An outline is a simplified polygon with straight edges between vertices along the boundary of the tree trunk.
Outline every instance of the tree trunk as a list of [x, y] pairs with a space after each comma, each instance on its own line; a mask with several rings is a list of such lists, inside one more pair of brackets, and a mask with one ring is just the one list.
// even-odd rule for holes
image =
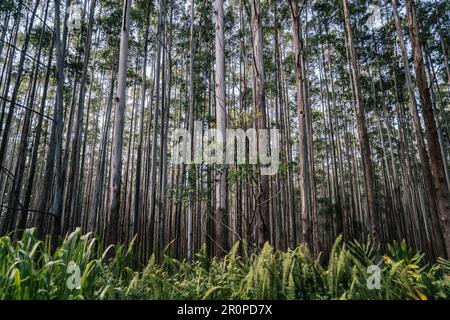
[[301, 19], [298, 7], [297, 0], [290, 0], [290, 6], [292, 22], [292, 31], [295, 55], [295, 70], [298, 124], [299, 156], [300, 160], [299, 162], [300, 172], [299, 183], [301, 203], [301, 239], [302, 243], [309, 246], [310, 244], [308, 240], [310, 229], [310, 218], [312, 214], [311, 210], [310, 177], [310, 169], [309, 152], [307, 126], [307, 121], [306, 117], [308, 112], [308, 107], [305, 103], [305, 91], [303, 63], [303, 43], [301, 35]]
[[[265, 80], [263, 54], [263, 36], [260, 0], [251, 0], [251, 26], [253, 39], [252, 43], [253, 49], [253, 56], [254, 96], [256, 127], [257, 135], [259, 138], [259, 131], [262, 130], [264, 131], [267, 127], [264, 84]], [[260, 249], [265, 242], [270, 240], [269, 217], [269, 184], [267, 175], [259, 175], [259, 190], [257, 200], [256, 220], [257, 226], [257, 245]], [[261, 142], [258, 138], [257, 148], [259, 155], [261, 149], [268, 150], [260, 145]]]
[[131, 4], [132, 0], [124, 0], [121, 33], [118, 81], [117, 91], [115, 101], [115, 105], [114, 128], [112, 140], [112, 160], [110, 172], [110, 184], [108, 214], [108, 228], [106, 244], [116, 244], [118, 236], [118, 226], [120, 206], [121, 181], [122, 161], [123, 132], [124, 124], [124, 115], [126, 104], [126, 78], [128, 51], [128, 46]]
[[367, 128], [365, 112], [363, 104], [357, 60], [354, 44], [349, 9], [348, 0], [342, 0], [343, 4], [344, 21], [345, 25], [350, 63], [352, 83], [355, 95], [355, 99], [356, 115], [362, 155], [364, 176], [368, 203], [368, 211], [370, 222], [371, 237], [375, 242], [377, 239], [378, 209], [378, 204], [375, 186], [375, 179], [369, 141], [369, 136]]
[[63, 202], [63, 189], [61, 157], [62, 153], [63, 118], [64, 90], [64, 56], [62, 51], [60, 29], [60, 0], [55, 0], [55, 16], [54, 20], [55, 36], [56, 60], [56, 77], [57, 83], [54, 121], [56, 122], [55, 131], [55, 149], [54, 154], [55, 160], [55, 179], [53, 205], [52, 205], [54, 217], [53, 229], [52, 233], [54, 240], [53, 245], [54, 247], [61, 232], [61, 222]]
[[450, 198], [443, 163], [442, 155], [440, 151], [440, 146], [436, 124], [431, 100], [430, 91], [428, 86], [422, 48], [422, 41], [420, 37], [420, 30], [415, 11], [415, 0], [406, 0], [406, 9], [414, 59], [415, 71], [419, 92], [428, 143], [429, 152], [431, 163], [431, 171], [436, 192], [436, 197], [438, 208], [440, 213], [442, 228], [444, 236], [447, 253], [448, 258], [450, 255]]
[[[216, 127], [222, 134], [222, 141], [216, 141], [219, 144], [226, 141], [226, 119], [225, 84], [225, 66], [224, 29], [225, 25], [224, 23], [223, 0], [215, 0], [215, 51], [216, 69], [215, 73], [216, 101]], [[219, 165], [217, 170], [215, 212], [216, 250], [215, 255], [221, 257], [227, 253], [228, 248], [227, 215], [227, 173], [225, 167]]]

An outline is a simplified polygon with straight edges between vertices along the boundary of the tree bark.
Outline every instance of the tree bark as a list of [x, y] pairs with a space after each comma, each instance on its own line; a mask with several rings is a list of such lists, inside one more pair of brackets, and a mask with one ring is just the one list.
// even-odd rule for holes
[[307, 121], [306, 117], [308, 112], [308, 107], [305, 103], [305, 91], [303, 63], [303, 42], [301, 34], [301, 19], [299, 10], [297, 0], [290, 0], [290, 7], [292, 22], [292, 31], [295, 55], [295, 70], [298, 126], [299, 154], [300, 161], [299, 162], [300, 172], [299, 183], [301, 203], [301, 212], [300, 216], [301, 222], [301, 242], [309, 247], [311, 243], [308, 240], [310, 229], [310, 218], [312, 215], [311, 209], [310, 178], [310, 168], [309, 153], [310, 149], [308, 144]]
[[430, 91], [427, 80], [425, 67], [424, 63], [422, 41], [420, 35], [420, 28], [417, 19], [415, 9], [415, 0], [406, 0], [406, 9], [413, 53], [415, 70], [423, 116], [425, 125], [431, 164], [431, 171], [436, 192], [436, 197], [438, 208], [440, 213], [441, 221], [448, 258], [450, 255], [450, 198], [443, 163], [442, 155], [440, 151], [440, 146], [436, 124], [431, 100]]
[[[263, 36], [261, 10], [260, 0], [251, 0], [251, 26], [253, 39], [252, 43], [253, 51], [253, 57], [254, 95], [256, 126], [257, 136], [259, 137], [260, 130], [265, 130], [267, 126], [266, 107], [264, 85], [265, 81], [263, 53]], [[256, 220], [257, 224], [257, 245], [260, 249], [265, 242], [270, 240], [269, 217], [269, 184], [267, 175], [259, 175], [259, 188], [257, 200]], [[258, 138], [257, 149], [259, 154], [262, 147]]]
[[364, 176], [368, 205], [368, 211], [370, 222], [370, 230], [372, 240], [377, 241], [378, 207], [378, 202], [375, 187], [375, 178], [369, 142], [369, 136], [367, 128], [366, 119], [361, 90], [359, 72], [353, 38], [352, 28], [350, 18], [348, 0], [342, 0], [343, 5], [344, 21], [346, 32], [348, 49], [350, 62], [352, 83], [355, 95], [355, 99], [356, 115], [362, 155]]
[[128, 51], [128, 44], [131, 6], [132, 0], [124, 0], [121, 33], [118, 81], [117, 91], [115, 101], [114, 130], [112, 140], [112, 160], [110, 172], [110, 186], [109, 195], [108, 218], [108, 227], [106, 244], [116, 244], [118, 237], [118, 226], [120, 207], [121, 179], [122, 165], [123, 130], [124, 126], [124, 115], [126, 104], [126, 78]]
[[[225, 25], [224, 23], [223, 0], [215, 0], [215, 57], [216, 63], [215, 80], [216, 102], [216, 128], [222, 133], [222, 142], [226, 141], [226, 113], [227, 115], [225, 96], [225, 67], [224, 29]], [[228, 249], [227, 218], [227, 173], [225, 167], [219, 166], [217, 173], [215, 211], [216, 250], [215, 254], [220, 257], [225, 255]], [[221, 142], [217, 141], [220, 145]]]

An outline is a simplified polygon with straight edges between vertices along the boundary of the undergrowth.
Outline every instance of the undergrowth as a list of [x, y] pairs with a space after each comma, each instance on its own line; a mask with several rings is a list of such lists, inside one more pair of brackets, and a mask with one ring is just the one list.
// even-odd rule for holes
[[[117, 246], [113, 259], [106, 259], [110, 247], [104, 248], [99, 240], [91, 233], [83, 235], [79, 229], [68, 235], [56, 250], [52, 250], [50, 242], [38, 240], [34, 229], [26, 229], [20, 241], [13, 241], [10, 236], [0, 237], [0, 299], [450, 299], [450, 260], [439, 259], [434, 265], [425, 263], [422, 253], [414, 253], [404, 243], [395, 242], [388, 246], [388, 252], [383, 255], [374, 243], [342, 242], [341, 238], [337, 239], [330, 253], [327, 265], [321, 265], [320, 258], [314, 258], [304, 246], [285, 251], [277, 251], [267, 244], [257, 253], [249, 253], [237, 243], [223, 259], [209, 258], [204, 249], [200, 251], [192, 263], [180, 261], [165, 255], [158, 263], [153, 255], [141, 272], [131, 269], [132, 247]], [[380, 276], [379, 287], [373, 279], [378, 271]]]

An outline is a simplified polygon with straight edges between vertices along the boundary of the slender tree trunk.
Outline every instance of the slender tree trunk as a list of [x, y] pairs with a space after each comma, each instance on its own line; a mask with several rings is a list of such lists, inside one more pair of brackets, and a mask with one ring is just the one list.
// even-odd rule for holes
[[98, 164], [93, 197], [91, 213], [89, 225], [89, 231], [99, 230], [97, 228], [98, 213], [102, 206], [101, 205], [102, 200], [101, 197], [103, 193], [103, 189], [105, 177], [106, 158], [107, 152], [107, 145], [109, 133], [114, 91], [115, 79], [115, 71], [113, 71], [111, 76], [111, 80], [110, 87], [107, 104], [100, 148], [101, 148]]
[[83, 123], [86, 89], [86, 83], [88, 75], [88, 68], [91, 48], [94, 17], [96, 4], [96, 0], [93, 0], [91, 3], [85, 49], [84, 53], [84, 57], [82, 75], [80, 83], [80, 88], [76, 124], [75, 131], [72, 142], [72, 146], [71, 163], [68, 180], [66, 198], [65, 210], [64, 214], [65, 218], [63, 222], [64, 227], [62, 231], [66, 232], [74, 228], [74, 217], [76, 209], [72, 207], [76, 207], [75, 199], [78, 195], [77, 188], [79, 181], [79, 173], [80, 151], [81, 144], [80, 142], [83, 129]]
[[[215, 0], [215, 51], [216, 69], [215, 73], [216, 101], [216, 128], [221, 132], [222, 140], [216, 142], [222, 146], [226, 140], [226, 116], [227, 114], [225, 98], [225, 63], [224, 30], [225, 26], [224, 21], [223, 0]], [[216, 256], [220, 257], [225, 255], [228, 249], [227, 218], [227, 173], [225, 167], [221, 166], [217, 169], [216, 195], [215, 208]]]
[[[190, 30], [189, 50], [189, 95], [188, 126], [191, 139], [190, 142], [191, 158], [193, 159], [195, 145], [194, 142], [194, 117], [195, 119], [194, 110], [195, 99], [194, 92], [194, 11], [195, 2], [191, 1]], [[187, 224], [187, 258], [191, 263], [193, 255], [193, 223], [194, 201], [195, 186], [192, 182], [194, 178], [191, 175], [197, 170], [193, 161], [189, 168], [187, 178], [189, 197]]]
[[303, 75], [304, 75], [303, 65], [302, 61], [303, 57], [303, 42], [301, 36], [301, 19], [298, 7], [297, 0], [290, 0], [290, 6], [292, 22], [292, 30], [295, 55], [295, 72], [297, 100], [297, 108], [299, 140], [299, 157], [300, 177], [299, 183], [301, 203], [301, 212], [300, 216], [301, 222], [301, 240], [304, 245], [310, 245], [308, 240], [310, 229], [311, 206], [310, 181], [310, 171], [309, 152], [307, 126], [307, 121], [306, 116], [308, 111], [308, 107], [305, 103], [305, 88]]
[[126, 78], [128, 51], [128, 46], [131, 6], [132, 0], [124, 0], [121, 33], [120, 50], [117, 93], [115, 100], [115, 105], [114, 128], [112, 140], [112, 160], [110, 172], [110, 177], [111, 181], [109, 193], [108, 220], [108, 229], [106, 241], [109, 244], [115, 244], [118, 239], [118, 226], [120, 206], [121, 181], [122, 163], [123, 130], [124, 126], [124, 115], [126, 104]]
[[55, 0], [55, 16], [54, 20], [55, 36], [56, 60], [56, 77], [57, 83], [54, 122], [56, 122], [55, 131], [55, 149], [54, 154], [55, 160], [55, 177], [53, 205], [52, 205], [54, 217], [53, 229], [52, 233], [54, 240], [53, 245], [54, 247], [61, 232], [61, 224], [63, 201], [63, 189], [61, 157], [62, 157], [62, 147], [64, 95], [64, 56], [62, 51], [60, 29], [60, 0]]
[[152, 130], [153, 128], [152, 137], [150, 178], [150, 190], [149, 209], [150, 211], [148, 237], [148, 249], [153, 251], [153, 247], [155, 218], [156, 191], [157, 165], [157, 135], [159, 123], [160, 93], [160, 84], [161, 62], [161, 43], [162, 41], [161, 36], [163, 32], [164, 20], [163, 3], [160, 4], [158, 19], [157, 44], [156, 64], [155, 71], [155, 79], [154, 83], [155, 89], [155, 104]]
[[[146, 73], [149, 37], [150, 19], [150, 10], [151, 9], [147, 8], [146, 21], [146, 25], [144, 35], [144, 51], [143, 55], [142, 78], [141, 98], [140, 105], [140, 112], [139, 139], [137, 151], [136, 173], [135, 188], [135, 198], [133, 220], [133, 236], [137, 235], [139, 228], [139, 213], [142, 208], [141, 205], [141, 183], [142, 161], [142, 153], [144, 133], [144, 124], [145, 108], [146, 94], [147, 78]], [[134, 255], [135, 267], [137, 261], [138, 253], [137, 249], [138, 247], [136, 244], [134, 247]]]
[[[265, 80], [263, 54], [263, 36], [260, 0], [251, 0], [251, 26], [253, 39], [252, 43], [253, 49], [253, 61], [254, 91], [255, 97], [254, 97], [256, 121], [256, 127], [257, 135], [259, 138], [260, 130], [265, 130], [267, 126], [267, 122], [265, 97], [264, 84]], [[257, 200], [256, 222], [257, 224], [257, 244], [260, 249], [265, 242], [270, 240], [269, 215], [269, 183], [267, 175], [259, 175], [259, 188]], [[263, 150], [268, 150], [264, 148], [259, 143], [266, 143], [258, 140], [257, 145], [258, 154]]]
[[357, 59], [354, 45], [352, 29], [349, 10], [348, 0], [342, 0], [343, 4], [344, 21], [345, 25], [347, 40], [351, 71], [352, 83], [355, 95], [356, 115], [361, 146], [363, 165], [365, 183], [368, 203], [368, 211], [370, 222], [370, 227], [372, 240], [377, 241], [378, 203], [375, 186], [375, 178], [369, 142], [369, 136], [367, 128], [365, 112], [362, 97]]

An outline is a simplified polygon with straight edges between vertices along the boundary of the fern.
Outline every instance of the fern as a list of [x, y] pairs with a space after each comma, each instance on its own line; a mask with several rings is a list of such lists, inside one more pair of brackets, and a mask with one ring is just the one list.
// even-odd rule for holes
[[[128, 246], [118, 246], [113, 248], [115, 252], [114, 258], [107, 260], [105, 255], [112, 247], [104, 249], [98, 239], [91, 233], [83, 235], [79, 228], [64, 239], [55, 251], [48, 240], [38, 240], [33, 229], [24, 230], [21, 241], [12, 241], [9, 236], [0, 237], [0, 299], [450, 299], [450, 261], [440, 258], [435, 265], [425, 264], [423, 254], [413, 252], [404, 241], [400, 243], [394, 242], [388, 247], [388, 254], [382, 257], [378, 246], [371, 242], [361, 243], [355, 241], [345, 244], [340, 236], [334, 243], [326, 266], [320, 265], [321, 256], [313, 257], [307, 248], [301, 245], [294, 249], [281, 252], [266, 243], [260, 251], [251, 253], [245, 243], [237, 243], [223, 259], [209, 258], [204, 247], [197, 253], [193, 262], [171, 258], [168, 246], [158, 261], [153, 254], [142, 271], [133, 271], [130, 266], [132, 262], [133, 242]], [[380, 266], [382, 287], [379, 291], [367, 288], [367, 266], [373, 264]], [[70, 275], [67, 271], [70, 264], [76, 264], [80, 269], [80, 287], [70, 290], [66, 283]]]

